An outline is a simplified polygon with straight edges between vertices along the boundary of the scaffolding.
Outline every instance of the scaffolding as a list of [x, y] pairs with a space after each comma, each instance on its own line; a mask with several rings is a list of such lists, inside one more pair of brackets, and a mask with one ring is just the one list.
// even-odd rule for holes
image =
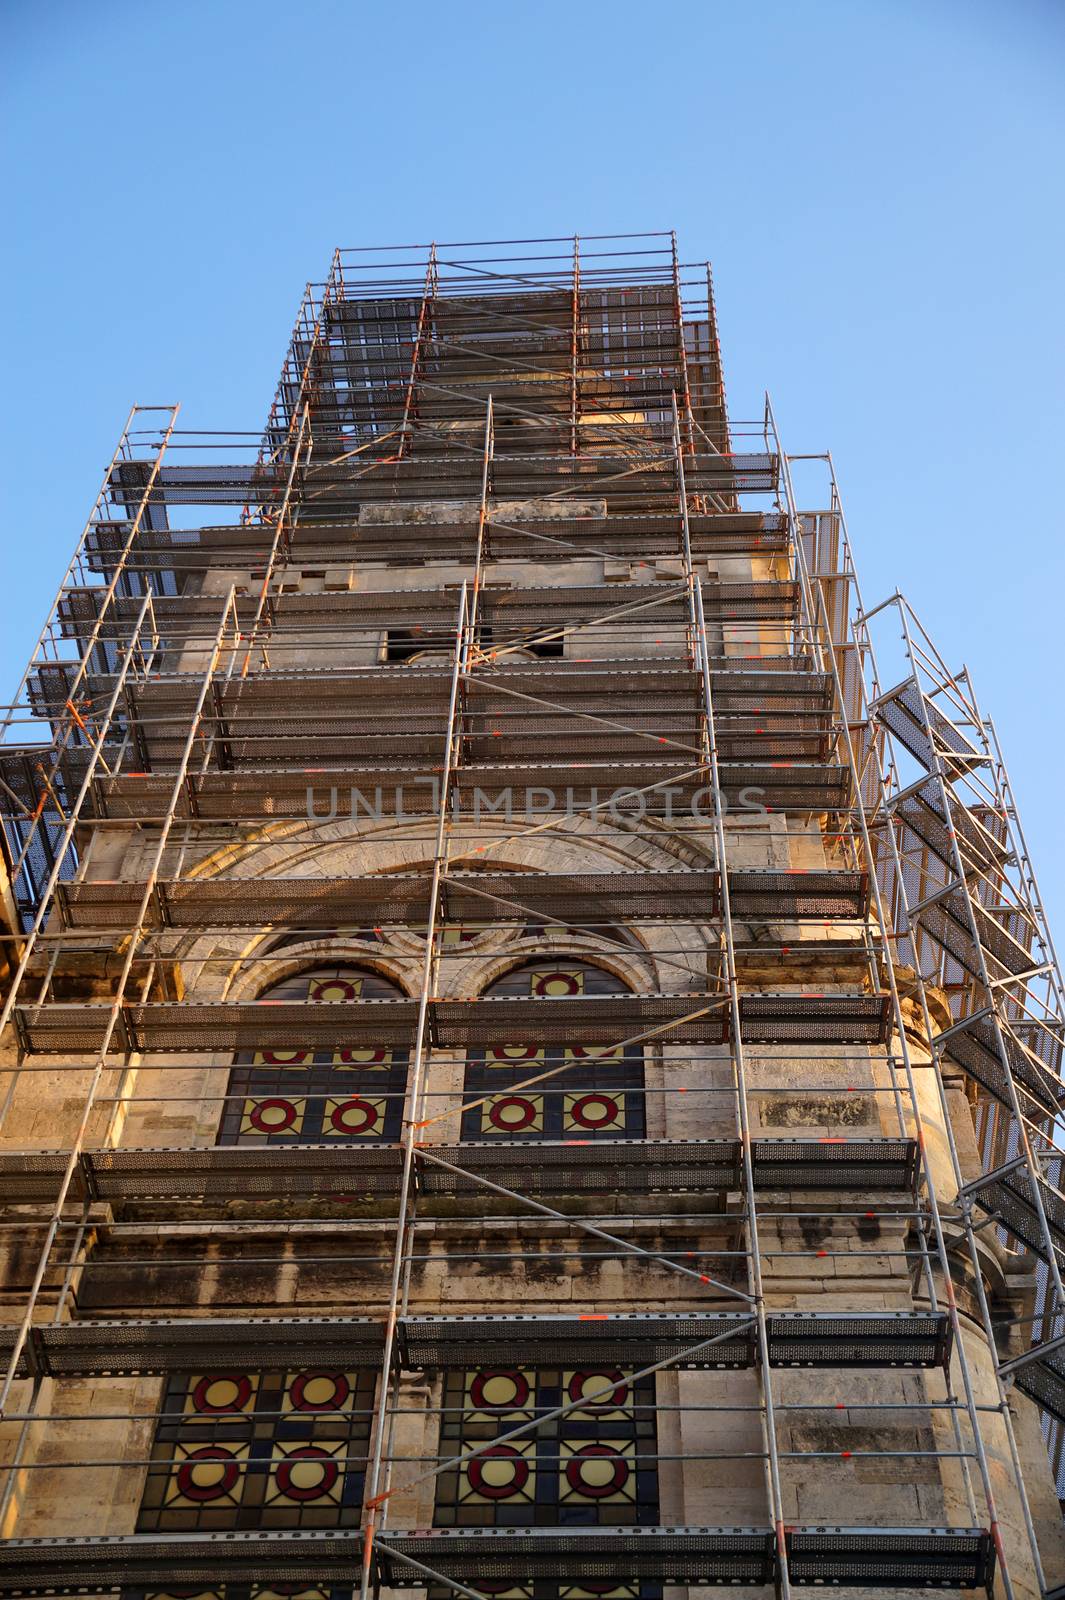
[[[0, 1019], [13, 1042], [1, 1116], [16, 1129], [0, 1152], [8, 1320], [0, 1328], [0, 1406], [10, 1442], [1, 1478], [0, 1594], [301, 1583], [339, 1594], [583, 1594], [622, 1578], [635, 1596], [702, 1585], [984, 1588], [1011, 1597], [1054, 1588], [1016, 1420], [1019, 1390], [1040, 1407], [1057, 1475], [1065, 1426], [1065, 1186], [1058, 1135], [1065, 994], [1000, 747], [965, 672], [951, 673], [902, 596], [870, 610], [861, 599], [831, 457], [788, 456], [770, 403], [753, 423], [728, 421], [709, 268], [683, 265], [671, 234], [335, 252], [327, 281], [307, 286], [264, 434], [184, 433], [175, 407], [134, 408], [5, 723], [0, 794], [14, 911], [12, 982]], [[63, 1385], [229, 1368], [285, 1373], [296, 1362], [371, 1377], [358, 1525], [212, 1532], [21, 1532], [36, 1475], [111, 1468], [132, 1482], [152, 1467], [145, 1447], [116, 1460], [63, 1452]], [[677, 1417], [716, 1411], [754, 1419], [764, 1518], [753, 1524], [406, 1526], [394, 1511], [472, 1461], [589, 1405], [589, 1396], [531, 1410], [486, 1443], [407, 1450], [412, 1412], [444, 1425], [429, 1380], [499, 1359], [523, 1368], [623, 1367], [631, 1384], [677, 1373], [750, 1373], [755, 1401], [673, 1402]], [[363, 1144], [218, 1144], [203, 1132], [236, 1097], [217, 1072], [234, 1054], [384, 1049], [409, 1062], [399, 1138]], [[554, 1047], [596, 1063], [644, 1052], [639, 1138], [471, 1139], [465, 1120], [491, 1097], [447, 1075], [472, 1050], [532, 1038], [541, 1053], [506, 1082], [511, 1096], [563, 1092]], [[804, 1462], [925, 1456], [967, 1518], [945, 1525], [802, 1523], [788, 1510]], [[431, 1253], [446, 1273], [474, 1257], [514, 1268], [535, 1256], [571, 1282], [594, 1261], [640, 1273], [631, 1305], [425, 1314], [415, 1277]], [[928, 1429], [925, 1449], [796, 1449], [790, 1420], [847, 1409], [847, 1373], [921, 1373], [921, 1391], [850, 1406]], [[781, 1309], [786, 1274], [835, 1272], [843, 1300], [868, 1249], [865, 1223], [912, 1290], [913, 1309]], [[214, 1313], [195, 1287], [209, 1261], [221, 1307], [254, 1305], [256, 1275], [293, 1262], [361, 1284], [374, 1314], [338, 1286], [330, 1315]], [[767, 1134], [760, 1107], [826, 1089], [825, 1060], [876, 1113], [876, 1131]], [[261, 998], [271, 982], [340, 950], [344, 963], [406, 974], [406, 990], [389, 998]], [[622, 974], [624, 991], [491, 995], [489, 979], [545, 953]], [[341, 822], [369, 843], [362, 867], [311, 876], [284, 844]], [[25, 1107], [47, 1091], [75, 1108], [58, 1144], [21, 1138]], [[659, 1475], [726, 1471], [731, 1452], [653, 1447]], [[189, 1144], [131, 1142], [129, 1130], [194, 1106]], [[782, 1373], [839, 1371], [841, 1400], [795, 1398]], [[813, 460], [824, 473], [826, 507], [800, 510], [792, 468]], [[1023, 1537], [1007, 1549], [998, 1508], [1003, 1451]], [[961, 1081], [983, 1165], [978, 1174], [955, 1137]], [[989, 1395], [972, 1369], [973, 1329], [991, 1352]], [[145, 1281], [174, 1315], [130, 1314]], [[206, 862], [262, 859], [261, 874], [206, 871]], [[119, 1399], [103, 1416], [132, 1424], [149, 1414]], [[626, 866], [572, 865], [592, 845]], [[794, 840], [819, 852], [820, 865], [794, 865]], [[530, 865], [530, 845], [557, 850], [557, 865]], [[744, 854], [752, 818], [769, 853]], [[467, 993], [444, 981], [460, 951]], [[402, 836], [399, 864], [375, 848]]]

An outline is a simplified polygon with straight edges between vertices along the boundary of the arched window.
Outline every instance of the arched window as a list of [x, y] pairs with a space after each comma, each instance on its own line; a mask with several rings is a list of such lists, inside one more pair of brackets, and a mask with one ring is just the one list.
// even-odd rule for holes
[[[407, 1076], [407, 1054], [405, 1050], [361, 1045], [321, 1050], [268, 1049], [237, 1054], [231, 1072], [218, 1137], [219, 1144], [330, 1144], [336, 1142], [391, 1142], [399, 1138]], [[345, 1002], [402, 998], [402, 990], [373, 970], [344, 965], [303, 971], [270, 988], [259, 998], [272, 1001]]]
[[[463, 1112], [462, 1137], [464, 1141], [506, 1138], [514, 1140], [572, 1140], [640, 1138], [645, 1136], [643, 1047], [582, 1044], [545, 1045], [507, 1038], [506, 1006], [500, 1006], [501, 1041], [470, 1053], [466, 1064], [464, 1099], [480, 1101]], [[559, 997], [619, 995], [630, 992], [616, 976], [581, 959], [537, 959], [507, 973], [485, 989], [486, 997]]]

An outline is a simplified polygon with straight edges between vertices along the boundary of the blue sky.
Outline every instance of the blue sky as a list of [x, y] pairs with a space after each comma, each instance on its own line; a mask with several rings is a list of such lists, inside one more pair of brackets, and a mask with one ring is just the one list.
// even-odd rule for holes
[[903, 588], [953, 664], [965, 660], [1000, 728], [1048, 903], [1065, 940], [1065, 874], [1059, 842], [1065, 775], [1060, 706], [1063, 557], [1060, 464], [1065, 327], [1060, 277], [1065, 243], [1065, 6], [1048, 0], [760, 0], [760, 4], [464, 1], [372, 7], [349, 0], [186, 0], [168, 7], [103, 0], [6, 0], [3, 11], [5, 381], [3, 386], [4, 680], [14, 686], [130, 404], [182, 400], [184, 426], [244, 430], [262, 422], [304, 280], [322, 276], [334, 245], [678, 228], [685, 257], [713, 259], [731, 410], [749, 417], [770, 388], [789, 449], [834, 451], [867, 601]]

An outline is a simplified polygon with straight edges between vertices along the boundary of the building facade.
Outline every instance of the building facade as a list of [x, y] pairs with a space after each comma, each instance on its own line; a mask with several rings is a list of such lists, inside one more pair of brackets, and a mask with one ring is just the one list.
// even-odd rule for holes
[[10, 716], [0, 767], [11, 897], [0, 1170], [4, 1201], [0, 1593], [104, 1592], [139, 1600], [342, 1600], [415, 1591], [534, 1600], [676, 1600], [717, 1586], [960, 1589], [1035, 1598], [1065, 1583], [1056, 1460], [1065, 1403], [1059, 1247], [1060, 979], [1001, 753], [966, 676], [951, 676], [905, 601], [863, 608], [829, 459], [787, 456], [770, 406], [751, 424], [727, 417], [709, 269], [683, 266], [671, 235], [336, 253], [326, 282], [308, 287], [264, 435], [189, 435], [173, 410], [133, 412]]

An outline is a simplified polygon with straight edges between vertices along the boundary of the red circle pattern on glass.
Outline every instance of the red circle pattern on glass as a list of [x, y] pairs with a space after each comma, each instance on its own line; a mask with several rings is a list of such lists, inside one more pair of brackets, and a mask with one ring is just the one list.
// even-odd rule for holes
[[621, 1107], [612, 1096], [599, 1093], [588, 1093], [573, 1102], [570, 1108], [570, 1114], [574, 1123], [582, 1128], [596, 1130], [618, 1123]]
[[[278, 1489], [288, 1498], [302, 1502], [311, 1501], [329, 1493], [336, 1484], [339, 1474], [337, 1463], [328, 1452], [314, 1445], [305, 1445], [292, 1450], [287, 1454], [286, 1459], [277, 1465], [275, 1473]], [[318, 1483], [308, 1486], [302, 1486], [292, 1483], [292, 1471], [295, 1464], [306, 1460], [315, 1460], [322, 1462], [322, 1471]]]
[[560, 971], [538, 972], [533, 982], [532, 991], [535, 996], [545, 996], [550, 994], [549, 985], [563, 985], [562, 994], [567, 995], [577, 995], [580, 991], [580, 983], [578, 978], [572, 973]]
[[[176, 1476], [179, 1492], [185, 1498], [198, 1503], [206, 1503], [230, 1494], [239, 1480], [240, 1466], [228, 1449], [219, 1445], [205, 1445], [189, 1453], [179, 1466]], [[197, 1484], [194, 1477], [196, 1465], [206, 1461], [225, 1462], [229, 1464], [216, 1481], [208, 1485]]]
[[[574, 1492], [591, 1499], [600, 1499], [617, 1493], [624, 1488], [628, 1480], [630, 1471], [628, 1462], [609, 1446], [598, 1444], [587, 1444], [575, 1453], [566, 1464], [565, 1472], [568, 1485]], [[582, 1476], [582, 1463], [593, 1459], [613, 1459], [613, 1471], [605, 1482], [592, 1484], [586, 1483]]]
[[[200, 1378], [194, 1387], [190, 1398], [195, 1409], [202, 1414], [213, 1415], [223, 1415], [242, 1411], [247, 1404], [252, 1392], [252, 1383], [250, 1378], [244, 1374], [214, 1373]], [[228, 1382], [236, 1386], [237, 1393], [233, 1400], [228, 1403], [220, 1405], [213, 1404], [206, 1398], [213, 1385], [220, 1382]]]
[[[581, 1402], [584, 1407], [591, 1410], [616, 1409], [625, 1405], [629, 1396], [629, 1388], [620, 1371], [615, 1369], [583, 1369], [573, 1373], [567, 1387], [567, 1397], [570, 1402]], [[600, 1398], [585, 1400], [585, 1390], [590, 1391], [593, 1395], [599, 1390], [605, 1390], [607, 1382], [616, 1384], [612, 1392], [604, 1392]]]
[[[537, 1107], [533, 1102], [518, 1096], [508, 1096], [497, 1100], [489, 1107], [488, 1116], [491, 1125], [503, 1131], [512, 1132], [524, 1130], [535, 1122], [537, 1114]], [[507, 1117], [504, 1113], [510, 1108], [520, 1108], [520, 1116]]]
[[336, 1106], [330, 1113], [330, 1122], [335, 1131], [342, 1133], [359, 1134], [374, 1129], [380, 1120], [379, 1109], [369, 1102], [358, 1098], [352, 1098]]
[[[530, 1384], [522, 1373], [508, 1369], [486, 1369], [478, 1372], [470, 1383], [470, 1402], [475, 1409], [494, 1410], [520, 1409], [528, 1404], [531, 1394]], [[487, 1384], [497, 1378], [504, 1378], [514, 1384], [514, 1396], [501, 1406], [485, 1398]]]
[[[358, 991], [355, 983], [340, 976], [332, 976], [312, 980], [309, 986], [309, 1000], [314, 1001], [326, 1001], [326, 1003], [351, 1002], [358, 998]], [[328, 995], [327, 1000], [325, 991], [339, 991]]]
[[[268, 1134], [286, 1131], [296, 1121], [297, 1111], [295, 1105], [284, 1099], [273, 1098], [259, 1101], [247, 1112], [248, 1119], [258, 1131]], [[285, 1115], [282, 1120], [274, 1122], [263, 1121], [264, 1111], [282, 1109]]]
[[[309, 1371], [298, 1374], [291, 1383], [289, 1394], [290, 1402], [294, 1409], [307, 1413], [321, 1413], [336, 1410], [343, 1407], [350, 1395], [350, 1384], [344, 1374]], [[333, 1384], [333, 1392], [327, 1400], [315, 1402], [305, 1398], [305, 1392], [310, 1383], [325, 1379]]]
[[[505, 1445], [499, 1445], [481, 1452], [479, 1456], [469, 1461], [467, 1468], [470, 1486], [477, 1493], [489, 1499], [502, 1500], [522, 1492], [529, 1481], [530, 1471], [528, 1463], [515, 1448]], [[490, 1459], [507, 1460], [513, 1463], [513, 1472], [510, 1481], [505, 1484], [493, 1484], [484, 1479], [483, 1463]]]

